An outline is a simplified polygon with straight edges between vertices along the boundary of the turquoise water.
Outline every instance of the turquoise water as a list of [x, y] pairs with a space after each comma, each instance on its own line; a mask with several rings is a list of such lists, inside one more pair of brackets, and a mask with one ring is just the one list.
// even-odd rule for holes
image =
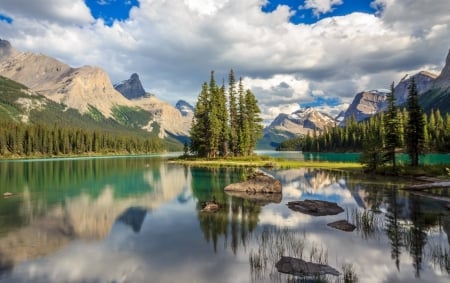
[[[450, 282], [449, 252], [450, 215], [445, 202], [413, 195], [398, 189], [403, 185], [394, 179], [370, 179], [333, 172], [309, 169], [275, 170], [265, 171], [282, 181], [283, 195], [260, 198], [227, 195], [223, 190], [226, 185], [241, 180], [246, 169], [223, 168], [219, 169], [193, 168], [167, 163], [165, 156], [141, 156], [139, 157], [91, 158], [0, 162], [0, 193], [13, 192], [13, 197], [0, 198], [0, 282], [236, 282], [286, 282], [293, 277], [279, 273], [274, 265], [281, 255], [292, 256], [315, 262], [325, 262], [342, 273], [345, 265], [350, 266], [361, 282]], [[317, 199], [337, 202], [346, 211], [334, 216], [315, 217], [290, 210], [285, 203], [305, 199]], [[343, 218], [357, 225], [357, 230], [349, 233], [330, 228], [326, 224]], [[201, 203], [214, 198], [222, 207], [217, 213], [201, 212]], [[328, 282], [343, 282], [343, 274], [339, 277], [329, 276], [324, 279]], [[372, 221], [365, 225], [361, 220], [367, 217]], [[448, 197], [448, 191], [442, 191], [440, 195]]]
[[[268, 150], [266, 151], [262, 150], [260, 151], [256, 151], [257, 154], [262, 155], [268, 155], [274, 157], [284, 158], [298, 160], [326, 161], [349, 162], [359, 162], [360, 157], [360, 153], [311, 153], [305, 152], [283, 151], [274, 151]], [[420, 156], [419, 160], [420, 164], [450, 164], [450, 154], [427, 154]], [[397, 154], [397, 156], [399, 163], [408, 163], [409, 159], [408, 155], [404, 154]]]

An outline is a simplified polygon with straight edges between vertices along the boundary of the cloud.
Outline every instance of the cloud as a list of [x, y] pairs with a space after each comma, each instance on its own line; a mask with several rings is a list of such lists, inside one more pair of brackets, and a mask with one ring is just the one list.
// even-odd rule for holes
[[[36, 21], [40, 23], [49, 23], [56, 22], [60, 25], [83, 25], [93, 23], [93, 18], [90, 13], [89, 9], [83, 0], [35, 0], [31, 1], [25, 0], [3, 0], [0, 9], [0, 13], [3, 12], [9, 15], [13, 16], [14, 20], [17, 17]], [[25, 34], [28, 35], [33, 36], [33, 34]]]
[[[127, 20], [115, 22], [109, 27], [100, 19], [94, 20], [83, 1], [59, 0], [35, 1], [7, 0], [2, 2], [0, 12], [14, 19], [12, 25], [0, 20], [0, 37], [8, 39], [17, 49], [48, 54], [75, 66], [88, 64], [103, 67], [110, 75], [113, 83], [128, 78], [133, 71], [139, 73], [145, 89], [172, 103], [180, 99], [195, 103], [203, 81], [208, 81], [210, 70], [216, 70], [216, 81], [226, 80], [230, 67], [235, 70], [236, 75], [244, 77], [246, 87], [253, 90], [266, 117], [285, 109], [290, 109], [301, 103], [313, 101], [315, 96], [340, 97], [343, 103], [349, 103], [358, 91], [379, 88], [387, 88], [392, 81], [398, 81], [404, 74], [423, 69], [438, 71], [442, 68], [450, 43], [450, 7], [446, 0], [375, 0], [372, 4], [380, 7], [377, 14], [354, 13], [343, 16], [323, 19], [311, 25], [302, 24], [296, 25], [289, 22], [292, 12], [289, 7], [280, 5], [272, 12], [266, 13], [261, 10], [265, 0], [219, 1], [213, 0], [199, 2], [194, 0], [172, 1], [140, 0], [139, 7], [133, 7]], [[310, 6], [322, 12], [334, 7], [341, 1], [308, 1]]]
[[319, 18], [320, 14], [324, 14], [332, 11], [333, 10], [333, 6], [335, 6], [343, 4], [343, 0], [305, 0], [305, 4], [301, 6], [300, 5], [300, 9], [312, 9], [315, 16]]

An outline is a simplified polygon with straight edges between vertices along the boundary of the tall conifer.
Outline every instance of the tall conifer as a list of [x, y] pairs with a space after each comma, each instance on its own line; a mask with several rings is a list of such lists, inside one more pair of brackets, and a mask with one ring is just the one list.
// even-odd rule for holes
[[409, 95], [407, 101], [408, 119], [406, 127], [406, 133], [405, 140], [407, 153], [409, 154], [412, 167], [413, 166], [418, 166], [419, 162], [419, 155], [423, 153], [424, 149], [424, 127], [425, 125], [423, 117], [423, 111], [419, 104], [418, 97], [417, 87], [413, 76], [411, 80], [411, 84], [409, 87]]

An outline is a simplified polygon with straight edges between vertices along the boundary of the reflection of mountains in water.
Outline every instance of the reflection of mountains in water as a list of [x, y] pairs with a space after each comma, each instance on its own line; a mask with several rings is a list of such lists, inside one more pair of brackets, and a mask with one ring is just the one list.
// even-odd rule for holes
[[24, 192], [20, 194], [22, 206], [20, 210], [24, 213], [23, 217], [30, 219], [30, 223], [26, 226], [12, 231], [0, 240], [0, 267], [13, 266], [20, 262], [53, 253], [75, 239], [97, 240], [105, 238], [110, 232], [113, 223], [117, 220], [130, 226], [135, 232], [139, 232], [147, 212], [156, 209], [162, 204], [177, 198], [185, 188], [186, 184], [190, 184], [190, 174], [186, 174], [182, 168], [161, 165], [156, 178], [154, 172], [144, 173], [142, 177], [150, 189], [145, 193], [123, 197], [123, 193], [117, 196], [114, 187], [106, 185], [96, 197], [84, 192], [55, 205], [44, 205], [39, 201], [31, 201], [30, 191], [26, 188]]
[[147, 213], [147, 210], [143, 208], [137, 207], [130, 207], [123, 213], [117, 218], [116, 222], [120, 222], [126, 225], [130, 226], [135, 233], [139, 233], [141, 229], [144, 220]]

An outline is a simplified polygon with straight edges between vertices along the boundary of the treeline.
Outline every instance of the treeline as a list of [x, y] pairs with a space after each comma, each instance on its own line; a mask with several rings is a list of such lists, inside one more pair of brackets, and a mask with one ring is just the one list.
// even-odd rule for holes
[[93, 130], [88, 130], [77, 128], [64, 127], [58, 125], [50, 126], [42, 124], [29, 124], [0, 122], [0, 156], [4, 157], [17, 156], [23, 157], [36, 156], [78, 155], [96, 153], [118, 153], [151, 153], [164, 151], [165, 147], [163, 141], [157, 138], [145, 138], [140, 136], [124, 135]]
[[236, 85], [233, 69], [229, 74], [229, 83], [227, 91], [223, 82], [221, 87], [216, 84], [213, 70], [211, 73], [209, 84], [204, 82], [196, 104], [190, 134], [191, 143], [189, 149], [191, 153], [197, 156], [211, 158], [233, 156], [245, 156], [252, 155], [257, 141], [262, 135], [262, 120], [260, 117], [260, 110], [255, 96], [249, 89], [245, 91], [241, 77]]
[[[379, 143], [380, 149], [385, 143], [385, 128], [383, 122], [385, 114], [381, 113], [373, 116], [369, 119], [358, 123], [354, 119], [350, 118], [344, 127], [330, 127], [319, 133], [313, 130], [303, 137], [298, 137], [281, 142], [276, 150], [295, 150], [309, 152], [362, 152], [364, 141], [374, 132], [379, 138]], [[450, 152], [450, 113], [442, 115], [439, 110], [433, 110], [428, 114], [423, 114], [423, 118], [425, 122], [424, 130], [425, 144], [425, 152]], [[400, 142], [399, 147], [405, 147], [404, 133], [408, 116], [406, 108], [396, 110], [399, 123], [399, 136]]]
[[[390, 150], [409, 152], [408, 141], [414, 133], [419, 134], [419, 144], [421, 153], [430, 152], [450, 152], [450, 113], [443, 114], [438, 110], [431, 110], [428, 114], [423, 112], [418, 105], [414, 104], [417, 100], [415, 94], [405, 107], [394, 107], [395, 101], [392, 88], [391, 94], [387, 97], [388, 109], [384, 112], [378, 114], [365, 121], [357, 122], [352, 118], [346, 121], [345, 126], [339, 127], [330, 127], [319, 133], [315, 130], [302, 137], [286, 140], [280, 143], [277, 150], [299, 150], [307, 152], [363, 152], [368, 150], [368, 148], [374, 148], [381, 153], [386, 147], [390, 147]], [[410, 92], [416, 92], [415, 85], [410, 87]], [[418, 129], [413, 128], [418, 125]]]

